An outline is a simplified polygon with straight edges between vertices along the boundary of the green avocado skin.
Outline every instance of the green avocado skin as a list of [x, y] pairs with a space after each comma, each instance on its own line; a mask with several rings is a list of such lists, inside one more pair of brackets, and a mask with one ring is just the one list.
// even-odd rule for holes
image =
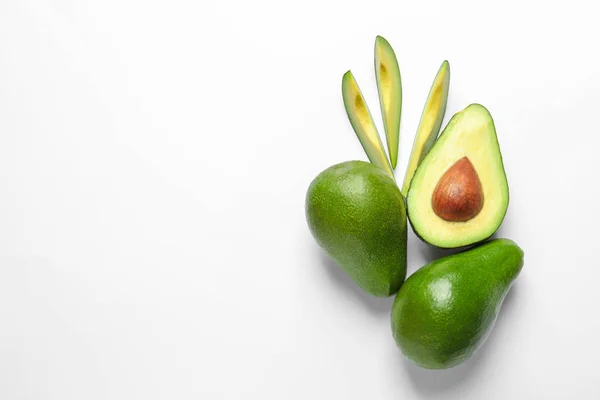
[[516, 243], [508, 239], [495, 239], [463, 252], [438, 259], [420, 269], [409, 277], [398, 292], [393, 304], [391, 318], [392, 333], [397, 345], [405, 356], [421, 367], [429, 369], [444, 369], [453, 367], [468, 359], [486, 340], [494, 325], [504, 300], [511, 286], [522, 270], [524, 259], [524, 252]]
[[318, 244], [352, 279], [364, 291], [378, 297], [389, 297], [398, 291], [406, 276], [407, 232], [407, 220], [404, 200], [395, 182], [380, 168], [370, 163], [359, 161], [347, 161], [330, 167], [319, 174], [311, 183], [306, 193], [305, 210], [307, 222], [311, 233]]

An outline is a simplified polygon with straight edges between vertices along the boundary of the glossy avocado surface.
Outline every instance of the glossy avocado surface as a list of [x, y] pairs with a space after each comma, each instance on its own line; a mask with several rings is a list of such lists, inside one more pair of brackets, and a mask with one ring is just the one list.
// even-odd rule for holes
[[445, 369], [458, 365], [467, 359], [484, 344], [494, 325], [504, 300], [512, 285], [521, 272], [524, 261], [524, 253], [516, 243], [507, 239], [495, 239], [466, 251], [438, 259], [423, 267], [410, 276], [402, 286], [394, 301], [391, 318], [392, 333], [397, 344], [405, 356], [421, 367], [429, 369]]

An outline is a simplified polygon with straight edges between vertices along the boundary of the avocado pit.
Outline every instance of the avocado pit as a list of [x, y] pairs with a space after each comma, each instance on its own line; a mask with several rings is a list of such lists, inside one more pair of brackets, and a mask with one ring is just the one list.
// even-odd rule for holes
[[432, 195], [432, 207], [436, 215], [447, 221], [454, 222], [465, 222], [475, 217], [482, 209], [484, 202], [483, 192], [481, 182], [477, 173], [472, 163], [467, 157], [463, 157], [448, 169], [440, 179]]

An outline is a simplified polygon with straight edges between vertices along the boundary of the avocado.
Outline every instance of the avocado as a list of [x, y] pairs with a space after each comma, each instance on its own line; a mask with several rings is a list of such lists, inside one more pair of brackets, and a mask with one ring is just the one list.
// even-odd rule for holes
[[347, 71], [343, 76], [342, 83], [342, 91], [343, 99], [346, 111], [351, 124], [362, 146], [370, 161], [384, 170], [391, 178], [395, 180], [393, 172], [371, 114], [360, 89], [351, 71]]
[[433, 261], [410, 276], [402, 286], [397, 295], [392, 306], [391, 323], [394, 340], [404, 355], [414, 363], [426, 369], [444, 369], [453, 367], [466, 360], [483, 345], [491, 332], [506, 296], [523, 267], [524, 253], [516, 243], [507, 239], [495, 239], [471, 249]]
[[449, 91], [450, 75], [450, 66], [447, 60], [441, 65], [432, 84], [423, 110], [421, 116], [420, 121], [414, 141], [402, 188], [402, 194], [406, 197], [408, 193], [409, 187], [416, 170], [422, 160], [434, 144], [440, 130], [445, 113]]
[[497, 231], [505, 216], [509, 202], [509, 189], [500, 148], [492, 116], [486, 108], [479, 104], [471, 104], [453, 116], [431, 149], [418, 167], [411, 182], [407, 198], [407, 207], [409, 219], [414, 231], [423, 241], [441, 248], [456, 248], [475, 244], [487, 239]]
[[305, 202], [305, 214], [310, 231], [317, 243], [352, 279], [364, 291], [378, 297], [388, 297], [396, 293], [406, 277], [407, 251], [407, 224], [404, 200], [395, 182], [380, 168], [370, 163], [361, 161], [348, 161], [331, 166], [319, 174], [311, 183], [307, 191]]
[[381, 36], [377, 36], [375, 43], [375, 71], [380, 105], [385, 131], [389, 155], [392, 169], [396, 168], [398, 157], [399, 137], [402, 103], [402, 91], [401, 76], [399, 67], [395, 53], [389, 42]]

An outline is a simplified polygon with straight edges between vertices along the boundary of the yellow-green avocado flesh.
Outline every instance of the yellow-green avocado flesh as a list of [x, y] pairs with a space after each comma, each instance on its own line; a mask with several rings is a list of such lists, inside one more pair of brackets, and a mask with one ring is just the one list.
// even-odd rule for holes
[[375, 71], [381, 111], [385, 130], [387, 145], [392, 169], [396, 168], [398, 158], [398, 154], [402, 100], [402, 88], [400, 71], [395, 52], [389, 42], [381, 36], [377, 36], [375, 43]]
[[[492, 116], [486, 108], [479, 104], [472, 104], [455, 114], [417, 169], [411, 183], [407, 199], [408, 216], [414, 231], [424, 241], [440, 248], [454, 248], [471, 245], [482, 241], [494, 234], [501, 224], [506, 214], [509, 202], [509, 189], [499, 144]], [[440, 179], [452, 166], [464, 157], [468, 158], [475, 170], [481, 183], [481, 191], [483, 195], [483, 205], [477, 215], [467, 221], [455, 222], [445, 220], [436, 214], [432, 205], [432, 197]]]
[[440, 67], [430, 89], [421, 117], [418, 129], [415, 137], [402, 188], [402, 194], [406, 197], [413, 177], [416, 170], [422, 160], [429, 151], [435, 142], [441, 127], [445, 113], [449, 91], [450, 77], [450, 66], [448, 61], [444, 61]]
[[342, 92], [344, 104], [350, 122], [366, 154], [371, 162], [379, 167], [395, 181], [395, 178], [392, 169], [370, 111], [359, 87], [351, 71], [347, 71], [342, 78]]

